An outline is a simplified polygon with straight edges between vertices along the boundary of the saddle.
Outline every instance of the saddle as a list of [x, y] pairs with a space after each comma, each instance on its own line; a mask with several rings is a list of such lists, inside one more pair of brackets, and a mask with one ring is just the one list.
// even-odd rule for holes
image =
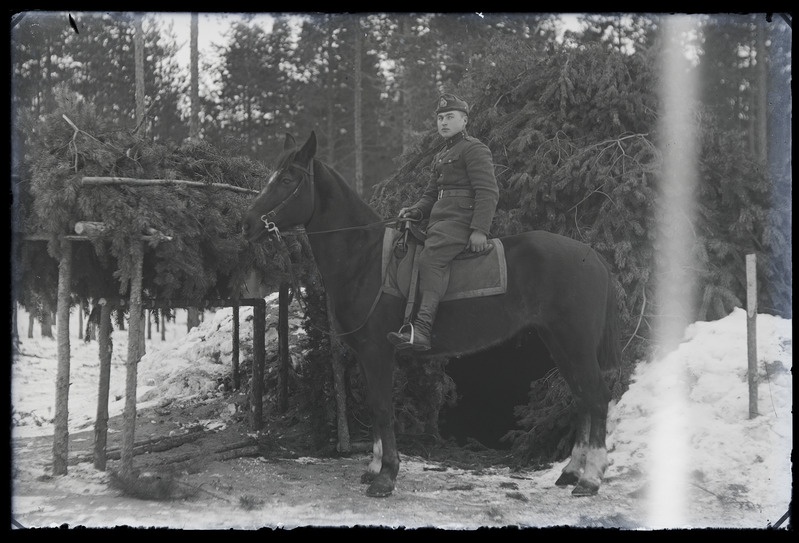
[[[449, 270], [449, 280], [447, 290], [440, 302], [477, 297], [504, 294], [507, 289], [507, 269], [503, 243], [497, 238], [491, 238], [487, 250], [477, 253], [465, 250], [453, 260]], [[393, 227], [387, 227], [384, 234], [382, 255], [383, 273], [383, 292], [407, 300], [415, 298], [419, 274], [417, 258], [424, 245], [425, 234], [416, 224], [411, 223], [406, 232]]]

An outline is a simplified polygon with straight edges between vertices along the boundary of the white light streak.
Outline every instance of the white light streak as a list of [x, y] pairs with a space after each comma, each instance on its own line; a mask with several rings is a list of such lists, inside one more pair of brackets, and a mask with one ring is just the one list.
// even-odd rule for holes
[[[683, 38], [694, 30], [695, 20], [687, 15], [663, 17], [664, 50], [661, 65], [661, 82], [660, 97], [663, 111], [660, 129], [660, 148], [663, 158], [663, 171], [657, 219], [658, 223], [656, 291], [658, 317], [655, 327], [655, 335], [660, 351], [655, 358], [664, 357], [678, 346], [692, 317], [694, 279], [692, 273], [694, 194], [697, 176], [696, 139], [694, 117], [697, 84], [686, 55]], [[660, 406], [652, 425], [649, 518], [652, 528], [679, 528], [687, 526], [686, 515], [687, 493], [689, 489], [687, 477], [688, 465], [686, 436], [690, 435], [686, 428], [690, 421], [686, 420], [687, 388], [683, 376], [676, 369], [662, 384]]]

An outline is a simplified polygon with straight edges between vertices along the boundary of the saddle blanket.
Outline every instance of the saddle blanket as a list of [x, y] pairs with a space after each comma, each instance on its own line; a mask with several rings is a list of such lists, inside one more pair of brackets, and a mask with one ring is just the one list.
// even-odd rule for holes
[[[445, 301], [476, 297], [504, 294], [507, 289], [507, 271], [504, 248], [501, 240], [494, 238], [489, 240], [495, 249], [483, 255], [466, 258], [457, 257], [451, 264], [448, 288], [441, 301]], [[419, 281], [411, 275], [418, 275], [418, 266], [414, 266], [415, 259], [421, 251], [423, 245], [409, 236], [407, 253], [399, 258], [394, 255], [394, 247], [397, 240], [402, 234], [397, 228], [387, 227], [384, 234], [382, 255], [383, 283], [383, 291], [387, 293], [404, 299], [408, 298], [412, 282], [415, 287]]]

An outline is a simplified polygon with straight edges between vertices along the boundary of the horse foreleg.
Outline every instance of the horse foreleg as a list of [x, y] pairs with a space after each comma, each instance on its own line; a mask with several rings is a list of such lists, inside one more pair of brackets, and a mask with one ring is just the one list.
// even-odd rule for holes
[[361, 475], [361, 484], [371, 484], [377, 475], [381, 471], [382, 463], [382, 457], [383, 453], [382, 442], [376, 425], [373, 425], [372, 429], [373, 445], [373, 452], [372, 459], [368, 465], [366, 471]]
[[564, 467], [560, 476], [555, 483], [558, 486], [565, 486], [577, 484], [585, 467], [586, 463], [589, 445], [589, 436], [591, 425], [591, 420], [589, 412], [583, 409], [579, 409], [575, 440], [568, 464]]
[[371, 497], [387, 497], [393, 492], [399, 468], [399, 458], [394, 431], [393, 394], [393, 352], [378, 352], [361, 352], [364, 362], [362, 366], [365, 371], [369, 402], [372, 409], [373, 421], [373, 456], [366, 473], [362, 476], [361, 481], [370, 484], [365, 493]]
[[374, 444], [374, 449], [373, 465], [379, 452], [382, 452], [379, 472], [375, 474], [365, 493], [371, 497], [385, 497], [391, 495], [394, 489], [396, 479], [399, 469], [399, 458], [393, 428], [393, 416], [390, 393], [390, 388], [388, 391], [389, 397], [388, 401], [381, 401], [379, 408], [375, 410], [376, 416], [375, 422], [378, 426], [381, 439]]

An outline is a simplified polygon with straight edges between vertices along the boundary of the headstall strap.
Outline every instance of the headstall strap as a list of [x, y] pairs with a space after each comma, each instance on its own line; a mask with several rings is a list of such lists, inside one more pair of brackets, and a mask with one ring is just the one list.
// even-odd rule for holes
[[[269, 212], [261, 216], [260, 219], [264, 224], [268, 234], [274, 234], [278, 240], [281, 240], [280, 231], [274, 222], [269, 219], [274, 218], [280, 210], [296, 197], [302, 186], [302, 182], [300, 182], [294, 190], [285, 200], [281, 202]], [[311, 161], [309, 165], [309, 170], [297, 164], [292, 164], [292, 166], [298, 169], [307, 175], [308, 175], [311, 185], [311, 189], [313, 192], [313, 161]]]

